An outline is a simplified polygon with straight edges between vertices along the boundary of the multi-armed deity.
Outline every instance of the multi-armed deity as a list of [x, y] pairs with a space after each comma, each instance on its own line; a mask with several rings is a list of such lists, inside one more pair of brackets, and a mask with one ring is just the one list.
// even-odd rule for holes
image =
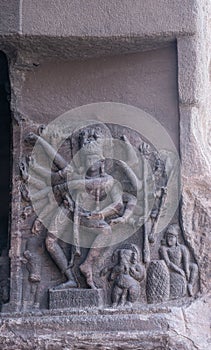
[[[23, 201], [27, 204], [24, 209], [25, 215], [34, 218], [31, 224], [31, 236], [36, 230], [38, 221], [40, 225], [42, 243], [36, 234], [33, 239], [29, 236], [23, 249], [23, 259], [28, 265], [28, 280], [35, 288], [34, 305], [45, 304], [45, 293], [56, 291], [58, 296], [59, 291], [71, 291], [71, 299], [75, 290], [103, 290], [105, 297], [104, 302], [123, 306], [138, 302], [164, 301], [174, 297], [170, 283], [182, 284], [181, 280], [172, 277], [172, 273], [186, 276], [188, 295], [194, 295], [192, 279], [196, 280], [197, 270], [196, 265], [191, 261], [184, 244], [176, 248], [170, 244], [170, 238], [166, 239], [166, 248], [163, 244], [159, 252], [162, 231], [158, 232], [159, 221], [165, 214], [168, 192], [168, 179], [171, 171], [166, 168], [167, 160], [160, 157], [159, 153], [136, 132], [125, 127], [113, 124], [101, 125], [95, 124], [79, 129], [61, 144], [59, 149], [54, 146], [53, 139], [45, 138], [45, 128], [40, 128], [38, 133], [30, 133], [25, 137], [29, 147], [38, 145], [42, 157], [28, 156], [22, 161], [20, 167], [23, 184], [21, 188]], [[46, 265], [44, 274], [52, 274], [51, 278], [42, 275], [42, 261], [36, 258], [40, 247], [45, 250], [43, 260]], [[119, 141], [121, 150], [118, 158], [113, 155], [112, 141]], [[182, 269], [180, 261], [185, 257], [189, 268]], [[40, 298], [44, 300], [40, 302], [38, 294], [41, 284], [43, 286]], [[162, 298], [162, 288], [170, 291]], [[157, 281], [163, 283], [163, 287], [156, 289]], [[157, 273], [156, 281], [152, 280]], [[178, 222], [178, 216], [173, 218]]]

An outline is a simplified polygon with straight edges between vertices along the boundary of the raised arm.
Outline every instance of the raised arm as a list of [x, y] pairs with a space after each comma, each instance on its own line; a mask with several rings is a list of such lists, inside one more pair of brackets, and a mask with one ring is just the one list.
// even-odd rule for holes
[[31, 166], [35, 174], [40, 175], [45, 181], [47, 185], [51, 185], [52, 184], [53, 186], [66, 180], [67, 171], [67, 167], [63, 169], [56, 171], [52, 171], [52, 172], [44, 167], [39, 165], [34, 161], [32, 161]]
[[25, 140], [27, 142], [31, 144], [31, 145], [35, 145], [36, 142], [38, 142], [38, 144], [42, 146], [43, 149], [48, 156], [57, 167], [58, 169], [62, 169], [66, 167], [68, 163], [67, 163], [61, 155], [57, 153], [57, 151], [45, 140], [42, 137], [35, 134], [31, 132], [31, 133], [28, 134]]

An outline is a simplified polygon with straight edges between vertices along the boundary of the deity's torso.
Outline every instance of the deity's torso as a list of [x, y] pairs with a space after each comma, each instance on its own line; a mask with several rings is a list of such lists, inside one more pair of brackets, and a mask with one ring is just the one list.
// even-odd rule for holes
[[84, 183], [84, 188], [74, 191], [74, 196], [77, 200], [78, 205], [85, 210], [91, 211], [96, 210], [100, 210], [112, 203], [112, 191], [115, 185], [115, 181], [113, 177], [107, 174], [103, 176], [93, 177], [86, 177]]
[[167, 249], [169, 260], [173, 263], [179, 267], [181, 266], [182, 262], [182, 254], [181, 247], [179, 246], [173, 246], [175, 247], [171, 247]]

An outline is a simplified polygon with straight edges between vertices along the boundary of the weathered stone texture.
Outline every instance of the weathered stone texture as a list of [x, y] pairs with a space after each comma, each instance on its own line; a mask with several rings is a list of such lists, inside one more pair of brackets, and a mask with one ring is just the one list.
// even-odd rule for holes
[[[88, 1], [83, 0], [66, 2], [65, 0], [53, 1], [48, 0], [43, 3], [41, 0], [35, 3], [31, 0], [23, 0], [23, 25], [22, 30], [23, 34], [36, 35], [69, 36], [69, 35], [81, 37], [86, 36], [120, 36], [137, 35], [156, 35], [162, 32], [168, 33], [173, 32], [182, 34], [194, 31], [194, 20], [196, 19], [195, 8], [195, 1], [174, 1], [164, 0], [159, 3], [155, 0], [149, 0], [148, 2], [137, 0], [130, 1], [126, 0], [108, 1], [98, 0], [97, 7], [95, 0]], [[192, 21], [187, 20], [191, 14]], [[181, 5], [183, 9], [181, 17]]]
[[20, 8], [21, 4], [20, 6], [21, 1], [19, 0], [1, 0], [0, 4], [1, 8], [0, 29], [0, 35], [9, 34], [14, 34], [19, 33], [21, 18], [20, 13], [21, 15]]
[[209, 65], [211, 52], [209, 39], [210, 35], [210, 3], [205, 1], [199, 8], [199, 14], [197, 24], [197, 30], [195, 36], [191, 39], [178, 39], [178, 62], [179, 76], [180, 122], [181, 156], [182, 164], [182, 181], [183, 185], [182, 200], [182, 216], [186, 239], [195, 252], [200, 267], [201, 265], [201, 286], [204, 293], [209, 287], [209, 283], [208, 272], [210, 268], [210, 228], [211, 222], [210, 179], [210, 169], [211, 150], [209, 142], [210, 126], [210, 112], [211, 108], [210, 101], [210, 89]]
[[[209, 0], [148, 0], [99, 1], [33, 0], [12, 1], [0, 0], [3, 21], [0, 22], [0, 48], [7, 53], [10, 67], [11, 95], [11, 106], [13, 117], [13, 194], [11, 221], [11, 248], [9, 253], [11, 260], [11, 298], [9, 306], [4, 304], [0, 325], [0, 350], [42, 349], [55, 350], [59, 349], [156, 350], [208, 350], [210, 346], [209, 323], [210, 252], [211, 212], [210, 184], [211, 172], [211, 125], [210, 121], [211, 101], [211, 47], [210, 43], [211, 23], [211, 6]], [[147, 298], [143, 292], [141, 296], [143, 304], [116, 308], [102, 307], [89, 309], [53, 310], [41, 310], [47, 308], [47, 288], [52, 287], [56, 280], [61, 282], [61, 275], [46, 251], [42, 256], [42, 264], [52, 272], [52, 281], [43, 281], [45, 291], [40, 310], [19, 312], [23, 306], [23, 292], [20, 280], [29, 276], [30, 271], [22, 267], [22, 240], [27, 238], [26, 225], [23, 221], [20, 187], [22, 183], [19, 166], [22, 159], [29, 150], [24, 144], [23, 140], [27, 133], [42, 123], [48, 122], [69, 109], [99, 100], [126, 103], [141, 108], [151, 114], [165, 126], [180, 151], [182, 188], [180, 214], [180, 221], [184, 235], [182, 243], [191, 255], [191, 263], [198, 265], [200, 282], [193, 297], [146, 306]], [[168, 300], [171, 289], [167, 266], [164, 278], [167, 288], [167, 295], [163, 300]], [[160, 266], [155, 255], [152, 266]], [[152, 271], [152, 278], [155, 272], [160, 278], [160, 270]], [[150, 290], [156, 294], [153, 282]], [[148, 299], [155, 302], [151, 294]]]
[[[209, 305], [206, 301], [202, 299], [193, 304], [179, 307], [163, 307], [139, 310], [135, 309], [126, 311], [118, 310], [90, 311], [72, 311], [71, 317], [67, 312], [57, 311], [57, 314], [46, 312], [35, 314], [25, 314], [24, 318], [17, 314], [13, 319], [7, 315], [3, 316], [0, 323], [1, 331], [0, 340], [3, 345], [0, 349], [16, 350], [23, 349], [31, 350], [35, 348], [40, 349], [85, 349], [103, 349], [142, 350], [146, 349], [153, 350], [196, 350], [194, 349], [207, 350], [209, 347]], [[130, 328], [130, 332], [126, 331]]]

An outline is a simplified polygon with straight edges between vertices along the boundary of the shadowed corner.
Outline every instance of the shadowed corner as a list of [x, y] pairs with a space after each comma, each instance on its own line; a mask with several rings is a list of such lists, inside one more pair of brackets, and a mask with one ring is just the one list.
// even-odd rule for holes
[[11, 133], [10, 102], [10, 84], [8, 72], [8, 64], [6, 55], [0, 51], [0, 121], [0, 156], [1, 162], [0, 183], [0, 204], [1, 202], [0, 211], [0, 306], [9, 300], [9, 260], [8, 256], [9, 244], [9, 239], [8, 235], [9, 227], [10, 195], [10, 176], [11, 160], [10, 153], [11, 145], [10, 141]]

